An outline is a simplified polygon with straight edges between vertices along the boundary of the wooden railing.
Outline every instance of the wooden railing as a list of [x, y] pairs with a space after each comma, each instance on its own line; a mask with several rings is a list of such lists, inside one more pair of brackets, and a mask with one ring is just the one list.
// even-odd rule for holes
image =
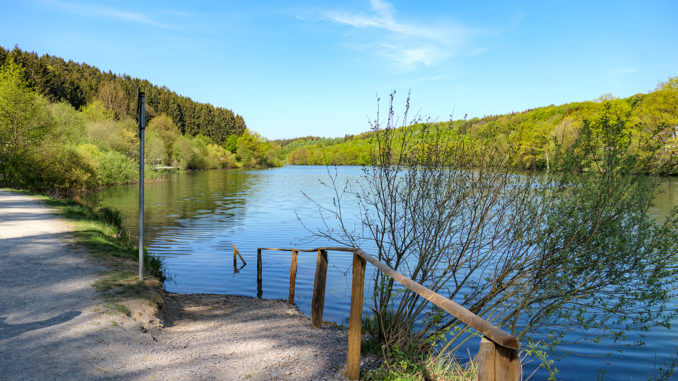
[[313, 249], [257, 248], [257, 295], [262, 298], [262, 251], [292, 251], [292, 258], [290, 272], [289, 303], [293, 305], [297, 267], [297, 257], [299, 252], [317, 252], [317, 258], [312, 303], [312, 328], [321, 328], [324, 306], [325, 287], [328, 264], [328, 251], [353, 252], [352, 284], [347, 359], [345, 376], [352, 380], [358, 380], [360, 372], [360, 360], [362, 317], [365, 271], [367, 261], [378, 269], [417, 294], [423, 297], [482, 334], [479, 351], [475, 359], [478, 369], [478, 381], [517, 381], [521, 379], [522, 371], [518, 354], [520, 344], [517, 338], [500, 329], [453, 301], [404, 276], [359, 248], [333, 247], [323, 247]]
[[[242, 269], [246, 264], [246, 262], [243, 257], [240, 253], [238, 249], [236, 248], [235, 244], [232, 244], [233, 248], [233, 261], [234, 273], [238, 273], [240, 269]], [[237, 257], [239, 257], [243, 263], [241, 267], [238, 267], [237, 262]]]

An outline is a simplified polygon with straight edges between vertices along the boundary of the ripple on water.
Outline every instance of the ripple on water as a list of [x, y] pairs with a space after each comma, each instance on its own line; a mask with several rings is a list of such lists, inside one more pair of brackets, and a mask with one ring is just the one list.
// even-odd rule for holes
[[[329, 244], [321, 240], [309, 240], [311, 233], [299, 222], [298, 217], [312, 230], [323, 226], [317, 206], [303, 196], [302, 191], [324, 205], [332, 205], [332, 194], [319, 183], [328, 173], [324, 167], [289, 166], [270, 170], [254, 171], [233, 170], [175, 174], [166, 182], [147, 185], [145, 192], [146, 242], [150, 253], [163, 258], [170, 277], [165, 284], [167, 291], [179, 293], [211, 293], [256, 296], [256, 247], [314, 247]], [[649, 374], [675, 353], [678, 346], [677, 330], [655, 329], [648, 333], [646, 347], [627, 349], [620, 354], [612, 343], [583, 343], [569, 347], [564, 345], [563, 350], [577, 349], [578, 355], [570, 355], [557, 365], [562, 379], [595, 379], [600, 368], [609, 379], [647, 379]], [[348, 315], [350, 299], [350, 278], [351, 256], [344, 253], [330, 253], [324, 319], [344, 323]], [[287, 299], [291, 253], [263, 252], [263, 297]], [[125, 225], [133, 232], [138, 231], [138, 186], [109, 187], [91, 195], [92, 201], [100, 200], [102, 205], [121, 209]], [[296, 299], [299, 309], [306, 314], [310, 314], [316, 253], [299, 253], [296, 287]], [[678, 180], [663, 180], [666, 191], [657, 199], [657, 210], [661, 213], [678, 204]], [[361, 173], [360, 167], [342, 167], [337, 170], [339, 184], [356, 179]], [[236, 244], [248, 265], [234, 273], [231, 244]], [[348, 197], [343, 200], [346, 207], [355, 207]], [[526, 375], [534, 368], [535, 363], [526, 365]], [[611, 357], [601, 357], [601, 353], [614, 352]], [[478, 344], [469, 344], [469, 350], [475, 350]], [[365, 288], [366, 295], [370, 293], [370, 287]], [[537, 378], [545, 378], [540, 372]]]

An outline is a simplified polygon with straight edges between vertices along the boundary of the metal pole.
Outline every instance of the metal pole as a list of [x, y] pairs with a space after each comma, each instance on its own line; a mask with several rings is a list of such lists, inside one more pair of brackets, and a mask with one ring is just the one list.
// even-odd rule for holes
[[145, 118], [145, 93], [139, 91], [139, 135], [140, 139], [139, 174], [139, 249], [139, 280], [144, 281], [144, 161], [145, 163], [144, 144]]

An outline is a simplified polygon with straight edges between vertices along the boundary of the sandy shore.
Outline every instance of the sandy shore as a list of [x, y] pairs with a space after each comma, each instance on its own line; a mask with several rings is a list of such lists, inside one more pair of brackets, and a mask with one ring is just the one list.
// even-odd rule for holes
[[134, 311], [128, 316], [108, 308], [106, 300], [92, 286], [110, 267], [73, 244], [72, 226], [43, 204], [29, 196], [0, 190], [0, 380], [122, 379], [131, 380], [343, 380], [347, 342], [345, 329], [329, 326], [314, 330], [310, 328], [310, 319], [282, 301], [261, 300], [242, 296], [166, 294], [164, 298], [164, 322]]

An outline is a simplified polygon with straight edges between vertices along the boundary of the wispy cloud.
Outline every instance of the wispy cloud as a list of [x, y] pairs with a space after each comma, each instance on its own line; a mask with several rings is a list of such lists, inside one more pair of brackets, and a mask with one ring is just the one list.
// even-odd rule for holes
[[161, 28], [172, 28], [172, 26], [158, 21], [142, 13], [134, 12], [103, 6], [94, 5], [83, 3], [74, 3], [50, 0], [46, 0], [45, 3], [46, 3], [71, 13], [89, 17], [97, 17], [113, 19], [143, 24]]
[[472, 37], [481, 32], [474, 29], [454, 24], [450, 22], [443, 25], [424, 24], [398, 18], [396, 8], [390, 3], [384, 0], [369, 0], [369, 12], [351, 12], [332, 10], [321, 11], [321, 16], [323, 20], [361, 30], [360, 38], [370, 39], [369, 43], [362, 42], [353, 46], [360, 46], [360, 49], [372, 49], [401, 68], [408, 70], [413, 70], [421, 66], [433, 66], [455, 55], [463, 53], [468, 46]]

